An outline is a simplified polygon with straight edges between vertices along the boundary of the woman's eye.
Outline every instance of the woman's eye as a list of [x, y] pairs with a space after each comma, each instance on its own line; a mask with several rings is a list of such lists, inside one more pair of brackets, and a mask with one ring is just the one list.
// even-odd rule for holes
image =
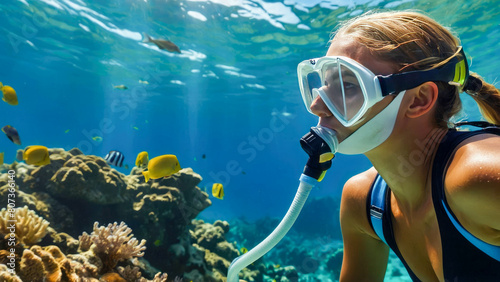
[[353, 90], [356, 89], [357, 85], [352, 83], [346, 82], [344, 82], [343, 86], [345, 91]]

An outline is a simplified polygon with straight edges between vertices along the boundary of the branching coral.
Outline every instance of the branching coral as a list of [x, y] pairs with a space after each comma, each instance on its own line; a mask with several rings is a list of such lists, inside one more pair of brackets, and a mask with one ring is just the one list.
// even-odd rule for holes
[[154, 277], [152, 281], [153, 282], [166, 282], [168, 278], [168, 275], [165, 273], [157, 273]]
[[85, 252], [89, 250], [93, 242], [92, 243], [92, 238], [88, 233], [84, 232], [83, 233], [80, 237], [79, 235], [79, 250], [83, 252]]
[[140, 271], [139, 267], [135, 267], [127, 266], [125, 267], [118, 267], [117, 270], [120, 275], [125, 279], [129, 281], [140, 281], [144, 278], [142, 278], [142, 274]]
[[[122, 221], [119, 225], [116, 223], [110, 224], [106, 227], [100, 226], [98, 222], [94, 222], [94, 229], [90, 237], [93, 247], [92, 251], [103, 261], [103, 272], [107, 272], [114, 268], [119, 261], [130, 259], [136, 257], [142, 257], [144, 253], [146, 241], [142, 239], [140, 243], [136, 238], [133, 238], [132, 230]], [[88, 236], [85, 232], [79, 239], [85, 241], [84, 245], [88, 245]]]
[[5, 234], [14, 233], [20, 242], [25, 245], [32, 245], [40, 241], [47, 233], [47, 227], [49, 226], [49, 222], [39, 216], [34, 211], [30, 210], [25, 206], [22, 208], [10, 209], [8, 210], [4, 208], [0, 211], [0, 233]]

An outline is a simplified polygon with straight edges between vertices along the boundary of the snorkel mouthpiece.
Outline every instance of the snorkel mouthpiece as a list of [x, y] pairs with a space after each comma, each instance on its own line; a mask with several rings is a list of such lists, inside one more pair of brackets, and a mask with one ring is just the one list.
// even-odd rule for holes
[[319, 126], [312, 127], [308, 133], [303, 136], [300, 140], [301, 147], [309, 156], [309, 158], [304, 169], [303, 174], [313, 178], [319, 181], [323, 179], [325, 172], [330, 168], [332, 163], [331, 160], [337, 150], [338, 142], [334, 131], [325, 127]]

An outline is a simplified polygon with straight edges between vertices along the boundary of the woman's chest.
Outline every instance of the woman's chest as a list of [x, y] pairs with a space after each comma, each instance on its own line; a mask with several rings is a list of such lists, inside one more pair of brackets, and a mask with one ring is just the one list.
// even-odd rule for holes
[[392, 219], [392, 224], [395, 240], [398, 248], [402, 256], [407, 264], [418, 278], [423, 281], [444, 281], [442, 257], [442, 248], [438, 222], [437, 218], [432, 205], [424, 210], [419, 211], [414, 217], [410, 218], [393, 214]]

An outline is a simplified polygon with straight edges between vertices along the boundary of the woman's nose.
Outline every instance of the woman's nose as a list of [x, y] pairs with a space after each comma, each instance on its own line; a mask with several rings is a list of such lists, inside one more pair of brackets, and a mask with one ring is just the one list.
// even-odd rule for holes
[[332, 113], [331, 112], [319, 95], [313, 100], [313, 101], [310, 106], [310, 108], [311, 112], [319, 117], [327, 117], [332, 116]]

